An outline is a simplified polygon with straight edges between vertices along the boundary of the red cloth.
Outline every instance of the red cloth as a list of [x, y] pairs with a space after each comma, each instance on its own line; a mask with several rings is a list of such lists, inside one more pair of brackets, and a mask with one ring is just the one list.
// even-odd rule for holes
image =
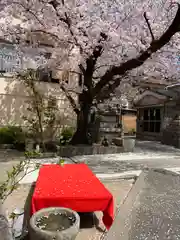
[[41, 209], [44, 208], [56, 206], [69, 208], [74, 210], [78, 212], [86, 212], [103, 211], [103, 222], [108, 230], [112, 224], [114, 218], [113, 199], [112, 195], [92, 172], [86, 164], [66, 164], [63, 166], [52, 164], [50, 165], [43, 165], [40, 170], [35, 189], [32, 199], [31, 214], [32, 214]]

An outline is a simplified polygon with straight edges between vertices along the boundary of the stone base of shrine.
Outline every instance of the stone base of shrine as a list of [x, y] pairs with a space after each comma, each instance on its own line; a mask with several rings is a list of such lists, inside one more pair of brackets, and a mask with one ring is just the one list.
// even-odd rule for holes
[[123, 147], [119, 146], [112, 145], [108, 146], [103, 146], [100, 144], [95, 144], [91, 146], [84, 145], [74, 146], [69, 145], [67, 146], [61, 146], [58, 151], [58, 155], [62, 157], [69, 157], [81, 155], [86, 155], [103, 154], [113, 154], [120, 153], [124, 152]]

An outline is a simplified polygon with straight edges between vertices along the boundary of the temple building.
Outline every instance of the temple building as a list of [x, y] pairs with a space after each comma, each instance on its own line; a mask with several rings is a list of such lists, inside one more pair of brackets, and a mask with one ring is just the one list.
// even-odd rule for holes
[[159, 141], [164, 144], [171, 145], [180, 148], [180, 83], [175, 84], [164, 87], [164, 86], [148, 90], [145, 90], [135, 102], [134, 106], [137, 110], [137, 130], [136, 128], [137, 139], [148, 140], [152, 140]]

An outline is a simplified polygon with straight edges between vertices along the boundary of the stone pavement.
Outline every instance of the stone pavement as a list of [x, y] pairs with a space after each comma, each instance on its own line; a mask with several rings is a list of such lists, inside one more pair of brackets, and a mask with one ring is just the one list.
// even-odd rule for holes
[[127, 153], [103, 155], [79, 156], [73, 157], [72, 160], [74, 161], [87, 163], [92, 170], [96, 173], [106, 173], [110, 174], [117, 173], [121, 173], [127, 171], [142, 170], [146, 168], [180, 168], [180, 149], [175, 148], [171, 146], [163, 145], [157, 142], [147, 141], [137, 141], [135, 149], [133, 153]]
[[[151, 168], [178, 168], [180, 172], [180, 150], [169, 146], [162, 145], [158, 143], [154, 142], [138, 142], [137, 140], [137, 144], [134, 153], [125, 153], [109, 155], [78, 156], [74, 157], [71, 159], [65, 159], [66, 163], [85, 162], [92, 170], [96, 174], [101, 174], [112, 175], [127, 172], [142, 170], [148, 167]], [[13, 165], [17, 163], [20, 158], [22, 158], [22, 153], [16, 156], [12, 153], [8, 153], [0, 151], [0, 182], [5, 179], [5, 175], [6, 171], [10, 169]], [[20, 185], [20, 192], [15, 191], [13, 195], [6, 201], [6, 205], [8, 209], [14, 208], [23, 204], [29, 190], [28, 188], [29, 184]], [[119, 185], [119, 181], [122, 183], [124, 181], [129, 184], [129, 190], [132, 182], [128, 182], [127, 180], [123, 180], [112, 181], [104, 180], [105, 183], [110, 190], [116, 197], [118, 199], [122, 200], [125, 195], [124, 191], [121, 184]], [[84, 239], [100, 239], [102, 233], [97, 232], [89, 228], [88, 233], [82, 230], [79, 240]], [[49, 158], [47, 159], [33, 159], [32, 162], [40, 162], [41, 164], [46, 163], [52, 162], [56, 163], [60, 158]], [[38, 171], [35, 171], [31, 176], [27, 176], [24, 183], [30, 183], [37, 179]], [[119, 204], [116, 204], [118, 208]], [[96, 216], [99, 218], [99, 215]], [[143, 240], [146, 238], [142, 238]]]
[[[142, 170], [148, 168], [178, 168], [180, 172], [180, 150], [170, 146], [163, 145], [157, 142], [145, 141], [137, 141], [135, 151], [132, 153], [125, 153], [106, 155], [95, 155], [77, 156], [70, 159], [65, 159], [67, 163], [80, 162], [85, 162], [92, 170], [96, 174], [110, 174], [110, 175], [122, 173]], [[8, 170], [22, 158], [22, 153], [15, 153], [13, 156], [13, 152], [8, 152], [0, 151], [0, 182], [4, 179], [7, 169]], [[41, 164], [45, 163], [54, 162], [58, 162], [58, 159], [48, 158], [44, 159], [37, 160], [33, 159], [32, 162], [40, 162]], [[20, 154], [15, 157], [16, 154]], [[38, 173], [34, 173], [37, 176]]]
[[112, 227], [105, 238], [105, 240], [137, 240], [135, 239], [142, 240], [163, 240], [167, 239], [172, 240], [176, 240], [180, 239], [180, 204], [180, 175], [168, 171], [157, 169], [153, 169], [148, 171], [143, 172], [138, 179], [123, 204], [122, 204]]
[[[103, 235], [104, 227], [103, 223], [102, 222], [102, 213], [100, 212], [95, 212], [96, 227], [92, 227], [92, 219], [91, 215], [87, 216], [87, 217], [82, 219], [82, 222], [80, 232], [77, 237], [76, 240], [100, 240]], [[6, 211], [7, 209], [10, 214], [15, 208], [23, 208], [25, 203], [26, 209], [26, 213], [29, 209], [29, 205], [31, 197], [32, 192], [31, 185], [29, 184], [23, 184], [18, 187], [18, 189], [13, 192], [8, 198], [5, 202], [3, 207]], [[133, 184], [133, 180], [119, 180], [115, 181], [102, 181], [108, 190], [113, 194], [115, 203], [115, 213], [117, 213], [119, 209], [119, 207], [127, 196], [127, 195], [131, 189]], [[29, 217], [26, 215], [28, 220]]]

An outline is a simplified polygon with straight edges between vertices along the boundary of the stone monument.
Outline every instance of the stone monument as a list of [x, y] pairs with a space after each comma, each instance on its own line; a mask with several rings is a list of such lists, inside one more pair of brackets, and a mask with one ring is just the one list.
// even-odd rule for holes
[[99, 110], [100, 120], [99, 137], [99, 141], [101, 142], [104, 137], [108, 140], [109, 143], [113, 143], [113, 139], [121, 137], [122, 127], [121, 129], [120, 117], [118, 113], [114, 110], [109, 108], [108, 110], [100, 111]]
[[100, 140], [101, 142], [104, 137], [108, 140], [110, 144], [114, 144], [120, 146], [122, 145], [122, 138], [121, 140], [123, 133], [122, 114], [122, 110], [124, 109], [128, 109], [129, 103], [125, 97], [124, 96], [118, 97], [116, 96], [111, 99], [110, 98], [108, 102], [99, 105], [100, 126], [99, 131], [99, 142]]

